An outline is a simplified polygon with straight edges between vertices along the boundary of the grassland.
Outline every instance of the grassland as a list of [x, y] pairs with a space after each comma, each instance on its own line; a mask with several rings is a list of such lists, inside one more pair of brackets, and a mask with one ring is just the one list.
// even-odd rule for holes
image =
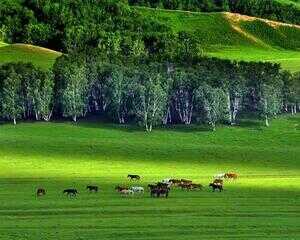
[[[265, 128], [257, 121], [245, 121], [235, 127], [219, 127], [216, 132], [211, 132], [200, 126], [180, 127], [156, 130], [151, 135], [137, 128], [89, 122], [82, 122], [77, 124], [65, 123], [23, 123], [16, 126], [9, 124], [0, 125], [0, 240], [71, 239], [173, 239], [300, 239], [299, 209], [300, 171], [300, 115], [292, 117], [288, 116], [273, 120], [270, 128]], [[226, 182], [224, 193], [213, 193], [207, 188], [201, 192], [186, 192], [179, 190], [172, 190], [169, 199], [151, 199], [146, 192], [144, 196], [128, 198], [121, 197], [113, 189], [116, 184], [134, 185], [126, 179], [128, 173], [142, 175], [141, 186], [167, 177], [186, 178], [207, 185], [214, 174], [225, 171], [237, 171], [241, 177], [235, 182]], [[77, 187], [81, 193], [77, 199], [69, 199], [62, 195], [62, 190], [68, 187]], [[85, 190], [86, 184], [98, 184], [103, 190], [98, 194], [88, 194]], [[34, 194], [36, 187], [45, 187], [48, 194], [43, 198], [37, 200]]]
[[0, 64], [2, 64], [12, 62], [25, 62], [25, 63], [29, 62], [35, 65], [44, 69], [48, 69], [52, 67], [55, 61], [55, 59], [61, 55], [61, 53], [44, 48], [39, 47], [26, 44], [10, 44], [12, 45], [1, 43], [0, 41]]
[[300, 26], [285, 24], [236, 14], [226, 13], [200, 13], [177, 11], [143, 8], [137, 8], [145, 17], [154, 18], [170, 26], [174, 32], [187, 31], [195, 34], [198, 39], [205, 54], [226, 59], [250, 61], [267, 61], [276, 62], [282, 64], [283, 68], [293, 71], [300, 71]]

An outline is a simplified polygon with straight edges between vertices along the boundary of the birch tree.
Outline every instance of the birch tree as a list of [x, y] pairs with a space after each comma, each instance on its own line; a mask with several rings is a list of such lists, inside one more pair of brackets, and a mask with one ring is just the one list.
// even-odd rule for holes
[[264, 117], [266, 126], [269, 127], [269, 119], [272, 117], [276, 116], [280, 111], [282, 104], [282, 100], [280, 92], [275, 86], [264, 84], [261, 88], [260, 94], [259, 109], [259, 113]]
[[2, 83], [1, 96], [1, 106], [2, 114], [3, 118], [5, 118], [13, 121], [14, 125], [16, 125], [17, 119], [21, 117], [24, 110], [22, 102], [21, 87], [21, 76], [17, 74], [13, 69], [3, 81]]
[[134, 76], [138, 78], [134, 87], [134, 105], [135, 113], [139, 121], [141, 121], [147, 132], [151, 132], [155, 125], [161, 122], [166, 106], [167, 92], [163, 85], [162, 75], [160, 73], [144, 70], [136, 76]]
[[62, 105], [63, 117], [72, 117], [73, 121], [76, 122], [78, 117], [85, 115], [88, 99], [88, 82], [86, 76], [86, 69], [84, 65], [72, 64], [64, 69], [63, 80], [64, 78], [64, 86], [61, 92]]
[[196, 97], [196, 100], [202, 107], [205, 113], [205, 122], [209, 124], [211, 127], [214, 132], [216, 129], [216, 123], [224, 118], [224, 108], [224, 98], [226, 98], [226, 96], [223, 90], [219, 88], [214, 88], [206, 84], [204, 84], [198, 88], [195, 93]]

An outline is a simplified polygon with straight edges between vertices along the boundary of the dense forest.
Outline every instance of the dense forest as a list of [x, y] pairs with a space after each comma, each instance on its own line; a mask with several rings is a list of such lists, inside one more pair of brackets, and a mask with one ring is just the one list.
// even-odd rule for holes
[[[167, 27], [152, 19], [146, 18], [139, 14], [125, 2], [109, 0], [100, 1], [96, 0], [83, 1], [79, 0], [21, 0], [15, 1], [5, 0], [0, 2], [0, 29], [2, 41], [11, 42], [25, 42], [60, 50], [67, 54], [58, 58], [52, 70], [45, 72], [29, 64], [13, 63], [0, 66], [0, 119], [5, 120], [12, 120], [15, 124], [18, 119], [32, 119], [48, 121], [52, 118], [69, 118], [76, 122], [78, 118], [96, 114], [107, 120], [121, 123], [134, 123], [142, 125], [150, 132], [155, 125], [166, 124], [176, 124], [207, 123], [214, 129], [217, 122], [235, 124], [240, 114], [250, 114], [264, 118], [267, 126], [270, 119], [280, 113], [289, 111], [295, 114], [300, 106], [300, 75], [282, 71], [279, 65], [270, 63], [256, 63], [236, 62], [207, 58], [202, 55], [201, 44], [192, 34], [183, 31], [175, 34]], [[221, 9], [228, 5], [226, 1], [214, 1], [215, 6]]]
[[130, 5], [151, 7], [154, 8], [160, 8], [174, 10], [179, 10], [199, 12], [212, 12], [229, 11], [235, 13], [239, 13], [245, 15], [253, 16], [287, 23], [300, 24], [300, 9], [296, 6], [292, 4], [285, 4], [272, 0], [128, 0]]

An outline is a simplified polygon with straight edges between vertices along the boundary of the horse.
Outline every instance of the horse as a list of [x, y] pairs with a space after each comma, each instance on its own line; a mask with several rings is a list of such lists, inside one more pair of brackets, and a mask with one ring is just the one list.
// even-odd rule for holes
[[225, 173], [219, 173], [221, 174], [216, 174], [214, 177], [214, 179], [221, 179], [225, 178]]
[[124, 189], [120, 191], [119, 191], [121, 195], [126, 196], [133, 195], [134, 193], [134, 191], [130, 189]]
[[174, 186], [178, 186], [181, 182], [181, 180], [177, 179], [170, 179], [170, 181]]
[[224, 177], [228, 179], [233, 179], [234, 180], [238, 178], [238, 174], [234, 173], [226, 173]]
[[170, 190], [166, 188], [155, 188], [151, 190], [150, 195], [151, 197], [155, 197], [155, 195], [158, 199], [161, 195], [164, 196], [166, 197], [164, 198], [168, 198], [169, 192]]
[[141, 177], [138, 175], [136, 175], [128, 174], [127, 178], [130, 178], [130, 180], [140, 180]]
[[38, 188], [36, 192], [37, 197], [38, 197], [46, 195], [46, 190], [42, 188]]
[[192, 180], [181, 179], [181, 181], [180, 179], [181, 183], [186, 184], [192, 184]]
[[136, 193], [144, 193], [144, 188], [139, 186], [134, 186], [129, 189]]
[[75, 189], [65, 189], [63, 192], [64, 195], [66, 192], [67, 196], [75, 196], [75, 198], [78, 193], [79, 195], [79, 192]]
[[121, 192], [123, 190], [128, 190], [128, 187], [116, 186], [115, 189], [116, 191]]
[[216, 189], [218, 189], [220, 193], [223, 189], [223, 185], [221, 184], [214, 183], [210, 183], [209, 186], [210, 187], [212, 187], [214, 193]]
[[89, 185], [85, 188], [89, 190], [89, 192], [93, 192], [97, 193], [99, 189], [98, 190], [98, 186], [95, 186]]
[[191, 187], [190, 186], [191, 190], [203, 190], [203, 185], [201, 184], [197, 184], [193, 183], [190, 185]]
[[165, 188], [170, 189], [171, 184], [169, 183], [165, 183], [159, 182], [155, 185], [159, 188]]
[[214, 179], [213, 183], [219, 184], [223, 185], [223, 179]]
[[187, 190], [191, 190], [192, 188], [192, 184], [188, 183], [181, 183], [177, 186], [181, 187], [182, 190], [186, 189]]

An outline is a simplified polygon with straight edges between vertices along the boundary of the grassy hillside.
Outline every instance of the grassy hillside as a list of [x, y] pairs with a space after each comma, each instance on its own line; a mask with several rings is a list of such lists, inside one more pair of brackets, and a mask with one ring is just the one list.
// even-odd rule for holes
[[291, 4], [295, 5], [300, 8], [300, 1], [298, 0], [275, 0], [278, 2], [286, 4]]
[[161, 10], [144, 8], [137, 8], [147, 17], [152, 17], [170, 26], [174, 32], [183, 31], [193, 32], [199, 39], [206, 54], [212, 56], [229, 59], [259, 61], [271, 61], [281, 63], [284, 68], [293, 71], [300, 71], [300, 26], [291, 25], [254, 18], [236, 14], [226, 13], [197, 13], [178, 11]]
[[30, 62], [37, 66], [42, 67], [40, 68], [46, 69], [51, 68], [54, 63], [56, 58], [61, 55], [61, 53], [44, 48], [34, 46], [25, 44], [10, 44], [12, 45], [5, 44], [0, 42], [0, 64], [2, 64], [10, 62], [19, 62], [17, 61], [26, 62]]
[[[273, 121], [270, 128], [264, 128], [257, 122], [243, 122], [240, 126], [218, 128], [216, 132], [211, 132], [199, 127], [156, 130], [151, 134], [131, 128], [95, 123], [25, 123], [14, 126], [10, 124], [0, 125], [0, 223], [0, 239], [28, 239], [32, 240], [49, 239], [123, 239], [181, 239], [194, 240], [203, 239], [238, 239], [300, 239], [299, 207], [300, 195], [300, 147], [300, 116], [293, 117], [283, 117]], [[206, 186], [203, 191], [187, 192], [177, 189], [172, 189], [169, 199], [151, 199], [147, 191], [144, 196], [122, 197], [113, 190], [116, 184], [147, 186], [147, 184], [169, 177], [192, 179]], [[225, 171], [236, 171], [241, 175], [237, 181], [225, 181], [225, 191], [221, 193], [212, 193], [207, 186], [214, 174]], [[80, 193], [76, 199], [70, 199], [62, 195], [62, 190], [71, 187], [77, 187]], [[86, 184], [98, 184], [102, 190], [97, 194], [88, 194], [85, 189]], [[129, 182], [126, 177], [129, 173], [142, 175], [142, 181], [138, 183]], [[47, 195], [39, 200], [35, 196], [36, 187], [43, 187], [47, 189]]]

